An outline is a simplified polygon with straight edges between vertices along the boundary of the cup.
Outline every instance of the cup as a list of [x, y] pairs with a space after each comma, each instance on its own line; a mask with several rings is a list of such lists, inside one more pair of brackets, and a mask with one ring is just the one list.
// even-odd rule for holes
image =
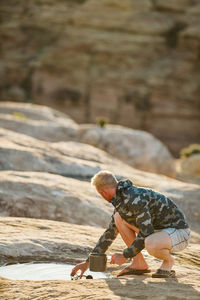
[[89, 257], [89, 267], [90, 271], [97, 272], [104, 272], [106, 270], [107, 258], [106, 254], [92, 253], [91, 253]]

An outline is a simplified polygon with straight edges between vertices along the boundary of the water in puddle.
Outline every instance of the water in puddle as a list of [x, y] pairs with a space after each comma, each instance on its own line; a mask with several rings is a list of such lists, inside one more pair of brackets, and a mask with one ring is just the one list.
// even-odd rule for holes
[[[70, 275], [71, 271], [74, 266], [75, 265], [56, 263], [26, 263], [22, 264], [16, 264], [5, 266], [0, 267], [0, 276], [1, 276], [8, 279], [15, 280], [67, 280], [71, 280], [71, 276]], [[91, 275], [94, 279], [109, 278], [110, 274], [106, 272], [92, 272], [88, 270], [83, 274], [86, 275]]]

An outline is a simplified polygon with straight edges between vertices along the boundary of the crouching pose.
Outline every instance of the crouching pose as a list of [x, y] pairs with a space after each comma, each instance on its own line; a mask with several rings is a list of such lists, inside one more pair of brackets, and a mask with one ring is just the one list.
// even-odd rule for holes
[[[130, 274], [135, 274], [139, 275], [145, 273], [149, 273], [150, 270], [141, 250], [145, 248], [149, 254], [162, 261], [160, 268], [151, 277], [174, 277], [176, 272], [171, 269], [174, 264], [174, 259], [170, 253], [174, 251], [181, 251], [187, 247], [190, 236], [190, 230], [188, 224], [184, 215], [171, 199], [160, 193], [148, 188], [138, 187], [132, 184], [130, 180], [117, 181], [115, 177], [111, 172], [105, 171], [101, 171], [92, 178], [92, 183], [100, 195], [114, 206], [114, 211], [109, 225], [97, 243], [92, 252], [101, 253], [105, 253], [116, 237], [119, 232], [127, 247], [122, 253], [115, 253], [112, 257], [110, 263], [121, 265], [125, 263], [128, 258], [132, 258], [131, 264], [120, 272], [118, 276]], [[81, 277], [89, 266], [89, 258], [86, 261], [75, 266], [70, 274], [73, 275], [79, 270], [81, 270]]]

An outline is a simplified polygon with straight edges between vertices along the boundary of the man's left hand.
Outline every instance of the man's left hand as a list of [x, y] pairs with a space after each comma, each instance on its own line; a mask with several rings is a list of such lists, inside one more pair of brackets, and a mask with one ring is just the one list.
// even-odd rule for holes
[[125, 263], [127, 259], [122, 255], [124, 254], [118, 253], [114, 253], [116, 254], [112, 255], [111, 259], [110, 264], [118, 264], [119, 266]]

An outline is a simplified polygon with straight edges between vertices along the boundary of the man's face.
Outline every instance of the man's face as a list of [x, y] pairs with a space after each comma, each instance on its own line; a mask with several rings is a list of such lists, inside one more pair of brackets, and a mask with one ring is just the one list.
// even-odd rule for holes
[[107, 194], [105, 189], [97, 189], [98, 193], [106, 200], [108, 201], [108, 200], [107, 197], [108, 199]]
[[116, 191], [116, 188], [110, 187], [112, 188], [105, 188], [97, 189], [98, 193], [107, 201], [110, 202], [110, 201], [114, 195]]

